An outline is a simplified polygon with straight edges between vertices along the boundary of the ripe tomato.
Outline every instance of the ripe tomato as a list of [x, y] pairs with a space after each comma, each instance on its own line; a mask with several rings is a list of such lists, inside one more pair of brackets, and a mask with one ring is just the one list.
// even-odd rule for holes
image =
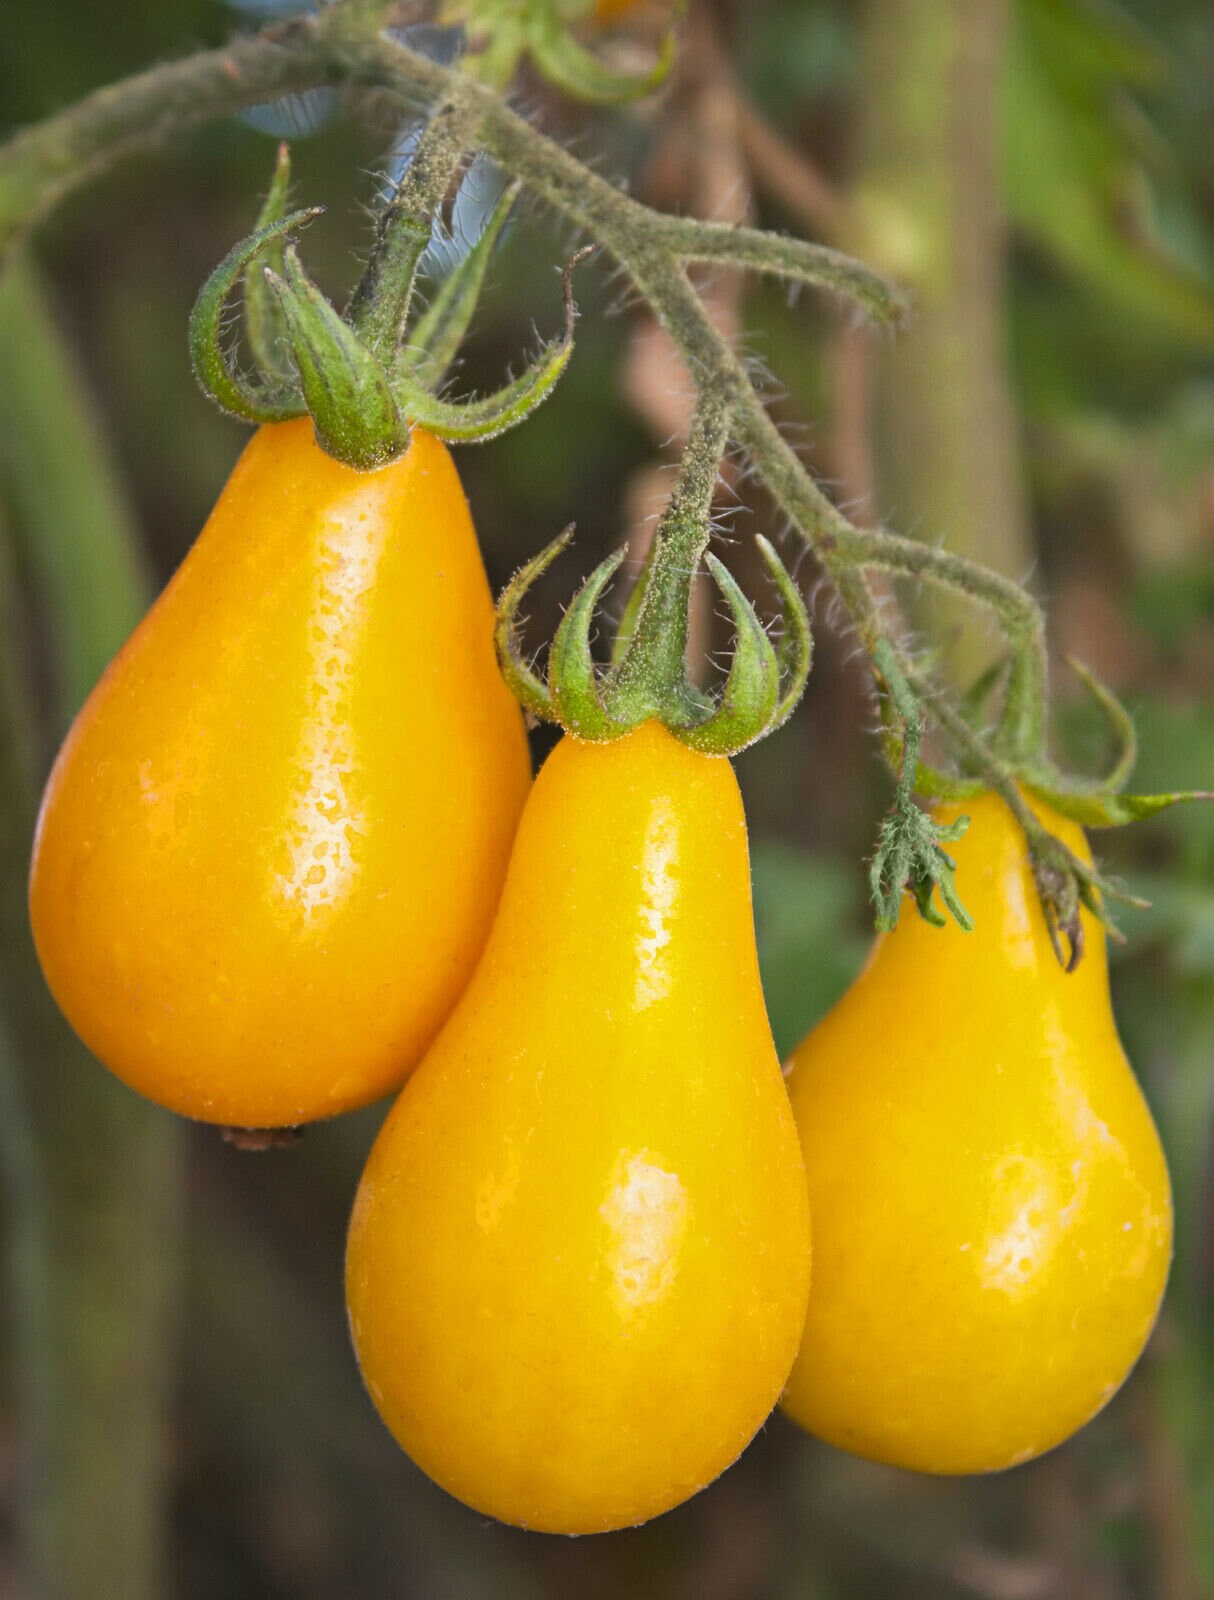
[[[790, 1415], [813, 1433], [858, 1454], [929, 1473], [973, 1473], [1005, 1468], [1044, 1452], [1078, 1429], [1108, 1400], [1133, 1366], [1155, 1321], [1170, 1262], [1172, 1218], [1167, 1169], [1152, 1119], [1120, 1046], [1110, 1006], [1104, 932], [1085, 912], [1087, 954], [1073, 975], [1062, 972], [1051, 947], [1019, 828], [1002, 801], [990, 794], [964, 806], [973, 822], [955, 849], [958, 887], [976, 923], [973, 933], [933, 928], [910, 914], [878, 944], [862, 977], [792, 1055], [790, 1092], [804, 1150], [815, 1229], [815, 1284], [802, 1346], [784, 1401]], [[1087, 851], [1079, 828], [1044, 810], [1041, 817], [1078, 855]]]
[[465, 500], [447, 448], [418, 428], [404, 457], [381, 471], [357, 474], [320, 451], [307, 420], [264, 427], [251, 439], [195, 547], [82, 708], [57, 761], [43, 801], [30, 880], [33, 930], [46, 977], [65, 1014], [90, 1048], [126, 1083], [171, 1109], [205, 1121], [261, 1127], [298, 1123], [369, 1102], [397, 1086], [427, 1047], [469, 977], [488, 931], [530, 774], [522, 720], [493, 659], [493, 607]]
[[745, 825], [737, 785], [728, 762], [691, 752], [653, 722], [608, 745], [562, 740], [543, 769], [523, 815], [497, 920], [478, 969], [454, 1014], [394, 1108], [373, 1150], [353, 1209], [346, 1284], [354, 1341], [367, 1386], [385, 1421], [412, 1458], [445, 1488], [482, 1512], [541, 1531], [594, 1532], [641, 1522], [697, 1492], [736, 1458], [776, 1402], [800, 1338], [809, 1280], [809, 1236], [803, 1170], [761, 996], [754, 944]]

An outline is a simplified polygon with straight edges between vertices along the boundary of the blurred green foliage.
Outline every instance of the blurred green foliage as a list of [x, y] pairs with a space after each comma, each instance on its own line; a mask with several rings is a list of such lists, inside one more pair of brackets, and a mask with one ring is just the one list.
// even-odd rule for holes
[[778, 1053], [784, 1059], [804, 1034], [839, 998], [862, 964], [869, 940], [861, 934], [863, 880], [851, 865], [829, 857], [817, 857], [781, 842], [759, 840], [752, 853], [756, 932], [760, 953], [763, 988]]
[[[337, 1600], [338, 1596], [525, 1597], [823, 1600], [1023, 1596], [1023, 1600], [1197, 1600], [1214, 1592], [1214, 1350], [1211, 1137], [1214, 1126], [1214, 812], [1189, 807], [1096, 845], [1154, 907], [1128, 919], [1114, 990], [1125, 1041], [1157, 1111], [1174, 1170], [1179, 1228], [1176, 1275], [1152, 1358], [1106, 1415], [1054, 1457], [994, 1480], [954, 1484], [912, 1479], [827, 1452], [776, 1419], [735, 1470], [699, 1500], [642, 1531], [569, 1544], [489, 1528], [426, 1484], [393, 1447], [358, 1388], [338, 1293], [344, 1212], [381, 1109], [314, 1130], [294, 1152], [251, 1159], [187, 1130], [188, 1196], [169, 1502], [174, 1600]], [[1004, 100], [1008, 354], [1054, 645], [1085, 657], [1133, 701], [1143, 744], [1135, 788], [1214, 787], [1214, 13], [1207, 0], [1015, 0]], [[39, 241], [62, 327], [76, 348], [143, 530], [147, 561], [162, 582], [188, 548], [244, 438], [197, 393], [185, 353], [185, 319], [199, 283], [251, 221], [272, 168], [273, 137], [233, 118], [132, 162], [73, 200]], [[869, 936], [862, 861], [887, 796], [859, 666], [819, 605], [817, 662], [806, 705], [792, 725], [739, 763], [752, 826], [757, 932], [773, 1029], [782, 1054], [835, 999], [863, 959]], [[459, 457], [495, 584], [571, 519], [580, 525], [574, 552], [534, 597], [533, 639], [551, 634], [563, 595], [628, 530], [628, 489], [665, 457], [624, 393], [633, 315], [614, 315], [621, 288], [597, 262], [578, 270], [578, 351], [557, 397], [522, 430]], [[865, 105], [884, 85], [861, 80], [863, 8], [835, 0], [718, 0], [691, 13], [718, 28], [743, 91], [794, 148], [845, 195]], [[220, 41], [237, 18], [215, 0], [183, 0], [173, 7], [66, 0], [13, 11], [0, 59], [0, 108], [15, 126], [164, 55]], [[297, 198], [331, 207], [305, 240], [309, 267], [337, 297], [354, 279], [382, 159], [400, 135], [396, 113], [336, 117], [294, 147]], [[757, 284], [744, 295], [747, 347], [774, 369], [777, 412], [828, 475], [837, 323], [831, 308]], [[458, 382], [484, 389], [559, 319], [559, 267], [572, 241], [525, 208], [492, 269], [493, 286]], [[668, 203], [679, 161], [668, 109], [583, 117], [531, 86], [528, 105], [607, 168]], [[1060, 680], [1059, 741], [1095, 771], [1101, 751], [1076, 689]], [[20, 471], [0, 473], [0, 522], [22, 539], [41, 536]], [[47, 661], [48, 588], [26, 571], [20, 616]], [[770, 528], [769, 507], [744, 484], [737, 535]], [[757, 184], [761, 221], [803, 227], [780, 196]], [[8, 1577], [10, 1514], [0, 1519], [0, 1590]], [[36, 704], [49, 745], [56, 723], [44, 681]], [[12, 1459], [12, 1405], [0, 1420], [0, 1459]]]

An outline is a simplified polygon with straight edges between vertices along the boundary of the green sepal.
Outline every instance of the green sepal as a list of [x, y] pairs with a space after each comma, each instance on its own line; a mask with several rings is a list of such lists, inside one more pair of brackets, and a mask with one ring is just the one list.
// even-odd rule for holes
[[195, 302], [189, 321], [189, 345], [194, 371], [202, 388], [220, 407], [234, 415], [255, 423], [282, 421], [305, 415], [308, 406], [298, 388], [252, 381], [236, 371], [222, 344], [222, 325], [225, 305], [251, 261], [276, 240], [283, 239], [320, 215], [324, 208], [312, 207], [286, 215], [237, 243], [205, 282]]
[[1056, 787], [1025, 777], [1022, 786], [1059, 813], [1087, 828], [1097, 829], [1118, 827], [1149, 818], [1177, 804], [1214, 800], [1214, 791], [1185, 791], [1148, 795], [1135, 795], [1111, 793], [1100, 794]]
[[1147, 909], [1150, 903], [1130, 893], [1119, 881], [1106, 877], [1074, 853], [1031, 814], [1018, 817], [1028, 842], [1030, 863], [1051, 943], [1058, 961], [1067, 973], [1073, 972], [1083, 958], [1086, 936], [1080, 908], [1086, 908], [1103, 926], [1109, 938], [1118, 943], [1126, 942], [1109, 909], [1110, 899], [1141, 909]]
[[591, 652], [590, 635], [595, 609], [603, 591], [620, 566], [625, 553], [622, 547], [609, 555], [582, 584], [565, 613], [553, 639], [549, 657], [548, 678], [556, 720], [574, 736], [589, 741], [606, 741], [617, 737], [641, 719], [619, 720], [607, 711], [600, 692], [598, 671]]
[[576, 308], [572, 295], [572, 270], [591, 251], [583, 248], [565, 265], [564, 282], [565, 328], [560, 337], [545, 344], [527, 370], [490, 396], [463, 401], [446, 400], [431, 393], [414, 373], [398, 368], [392, 380], [392, 391], [401, 412], [447, 442], [469, 442], [490, 439], [526, 420], [554, 389], [572, 357]]
[[572, 353], [572, 340], [562, 339], [546, 346], [524, 373], [490, 396], [467, 401], [449, 401], [434, 395], [410, 374], [396, 373], [391, 386], [400, 410], [447, 442], [471, 442], [491, 439], [526, 420], [550, 394], [565, 371]]
[[761, 540], [762, 554], [782, 595], [786, 617], [784, 640], [778, 652], [735, 579], [713, 554], [706, 562], [732, 612], [736, 634], [730, 669], [721, 693], [713, 700], [684, 679], [680, 695], [660, 697], [644, 674], [628, 677], [621, 671], [627, 652], [604, 670], [596, 665], [589, 640], [601, 594], [621, 565], [626, 551], [616, 550], [599, 565], [576, 593], [553, 639], [545, 683], [521, 656], [516, 635], [518, 609], [532, 584], [570, 543], [569, 528], [516, 574], [499, 599], [495, 639], [502, 670], [515, 695], [534, 716], [556, 721], [575, 736], [590, 741], [612, 741], [647, 719], [659, 720], [678, 740], [705, 754], [731, 756], [760, 738], [790, 714], [804, 687], [813, 650], [809, 626], [800, 594], [770, 544]]
[[942, 771], [921, 760], [916, 763], [914, 792], [926, 799], [962, 802], [973, 799], [985, 791], [987, 786], [983, 780], [963, 777]]
[[1098, 786], [1103, 791], [1114, 793], [1123, 789], [1132, 774], [1137, 758], [1137, 731], [1131, 715], [1113, 691], [1084, 664], [1075, 658], [1068, 656], [1066, 661], [1104, 715], [1115, 740], [1117, 752], [1113, 765]]
[[772, 723], [779, 702], [780, 669], [776, 651], [761, 622], [735, 579], [720, 560], [711, 553], [704, 558], [730, 609], [735, 627], [735, 640], [729, 671], [716, 708], [706, 719], [692, 726], [669, 725], [671, 733], [683, 743], [704, 754], [733, 755], [758, 739]]
[[527, 712], [536, 719], [550, 721], [556, 720], [549, 686], [532, 668], [522, 655], [517, 637], [519, 608], [534, 584], [573, 541], [574, 525], [570, 524], [534, 557], [517, 570], [500, 595], [496, 608], [495, 645], [500, 670], [511, 690]]
[[374, 470], [398, 458], [409, 445], [409, 427], [399, 410], [382, 364], [311, 282], [292, 247], [285, 251], [283, 277], [267, 270], [267, 277], [282, 305], [307, 407], [313, 418], [318, 442], [327, 453], [357, 470]]
[[1206, 791], [1182, 791], [1145, 795], [1120, 793], [1134, 768], [1137, 754], [1137, 735], [1133, 719], [1118, 697], [1087, 666], [1070, 656], [1066, 660], [1107, 720], [1117, 747], [1113, 764], [1102, 778], [1092, 781], [1071, 781], [1051, 767], [1040, 764], [1019, 774], [1022, 787], [1063, 815], [1089, 829], [1118, 827], [1150, 818], [1176, 804], [1214, 799], [1214, 793]]
[[[263, 268], [268, 267], [281, 274], [285, 244], [284, 235], [280, 233], [247, 262], [243, 276], [243, 291], [245, 331], [256, 369], [268, 379], [286, 386], [294, 386], [295, 374], [291, 364], [285, 319], [277, 297], [269, 286]], [[291, 169], [289, 147], [285, 141], [279, 144], [273, 178], [255, 225], [256, 232], [282, 221], [286, 215]]]
[[959, 710], [971, 727], [979, 728], [985, 719], [987, 705], [995, 691], [1003, 686], [1012, 668], [1012, 662], [1005, 658], [994, 662], [978, 675], [965, 691], [960, 701]]
[[644, 598], [659, 541], [655, 537], [650, 539], [636, 579], [629, 593], [612, 642], [609, 659], [611, 670], [617, 668], [625, 656], [635, 634], [637, 621]]
[[771, 719], [763, 732], [768, 733], [782, 725], [793, 712], [805, 689], [813, 659], [813, 642], [808, 615], [801, 593], [772, 544], [762, 535], [756, 535], [756, 542], [763, 560], [781, 598], [784, 629], [777, 655], [780, 679], [784, 686]]
[[[935, 854], [933, 874], [923, 874], [914, 878], [912, 890], [920, 917], [934, 927], [946, 927], [948, 919], [934, 904], [934, 892], [938, 890], [945, 907], [962, 931], [972, 931], [974, 924], [956, 891], [955, 880], [956, 860], [942, 848], [943, 842], [956, 842], [968, 830], [969, 817], [960, 817], [952, 824], [947, 826], [934, 822], [934, 844]], [[897, 925], [898, 911], [895, 905], [891, 921], [884, 925], [878, 918], [878, 927], [890, 932]], [[875, 885], [879, 876], [874, 860], [870, 883], [876, 893]]]
[[[604, 105], [621, 103], [640, 98], [657, 89], [667, 77], [675, 57], [675, 33], [673, 27], [664, 37], [653, 67], [641, 74], [621, 74], [613, 72], [553, 19], [543, 19], [528, 35], [528, 46], [539, 71], [557, 88], [582, 102]], [[684, 9], [681, 4], [676, 10], [676, 15]]]
[[416, 322], [399, 353], [396, 370], [410, 373], [430, 390], [439, 386], [453, 362], [470, 324], [480, 296], [489, 263], [522, 187], [517, 181], [504, 188], [488, 218], [479, 238], [438, 287], [428, 308]]

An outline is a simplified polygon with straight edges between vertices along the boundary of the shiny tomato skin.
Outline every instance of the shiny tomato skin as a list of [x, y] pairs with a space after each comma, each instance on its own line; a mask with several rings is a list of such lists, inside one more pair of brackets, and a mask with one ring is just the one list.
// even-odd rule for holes
[[483, 1513], [536, 1530], [579, 1534], [638, 1524], [697, 1492], [738, 1455], [776, 1403], [800, 1338], [809, 1280], [809, 1225], [799, 1151], [760, 992], [754, 943], [745, 822], [729, 762], [691, 752], [655, 723], [600, 746], [565, 738], [547, 760], [523, 815], [498, 916], [477, 972], [451, 1019], [397, 1102], [372, 1152], [354, 1207], [346, 1265], [352, 1332], [366, 1384], [386, 1423], [416, 1462], [449, 1491]]
[[[856, 1454], [924, 1472], [950, 1474], [996, 1471], [1030, 1459], [1067, 1438], [1106, 1403], [1138, 1358], [1156, 1319], [1171, 1258], [1172, 1212], [1167, 1168], [1154, 1124], [1118, 1039], [1110, 1003], [1104, 930], [1085, 912], [1086, 953], [1076, 972], [1064, 973], [1051, 947], [1020, 828], [1001, 799], [989, 793], [941, 815], [970, 814], [970, 831], [954, 846], [958, 888], [976, 928], [933, 928], [907, 908], [894, 932], [882, 937], [855, 985], [792, 1054], [789, 1088], [805, 1156], [815, 1227], [815, 1286], [801, 1349], [783, 1405], [809, 1431]], [[1039, 806], [1042, 819], [1077, 855], [1091, 859], [1080, 828]]]
[[45, 791], [33, 859], [29, 903], [42, 968], [61, 1007], [87, 1045], [126, 1083], [169, 1109], [206, 1121], [256, 1127], [298, 1124], [367, 1103], [396, 1088], [429, 1044], [468, 978], [488, 931], [530, 774], [524, 727], [494, 663], [492, 604], [466, 502], [446, 446], [418, 428], [403, 458], [378, 472], [358, 473], [324, 454], [308, 420], [263, 427], [249, 441], [207, 524], [182, 566], [102, 678], [72, 726]]

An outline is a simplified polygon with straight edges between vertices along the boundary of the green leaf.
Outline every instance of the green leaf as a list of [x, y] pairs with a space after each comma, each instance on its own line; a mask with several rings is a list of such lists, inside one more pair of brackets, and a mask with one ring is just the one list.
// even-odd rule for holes
[[1016, 8], [1005, 82], [1005, 187], [1012, 220], [1061, 265], [1114, 304], [1207, 349], [1214, 348], [1214, 289], [1151, 237], [1147, 217], [1137, 216], [1126, 226], [1126, 198], [1141, 188], [1144, 174], [1139, 126], [1126, 115], [1124, 89], [1154, 84], [1164, 72], [1161, 58], [1131, 25], [1110, 8], [1095, 9], [1076, 0], [1022, 0]]

